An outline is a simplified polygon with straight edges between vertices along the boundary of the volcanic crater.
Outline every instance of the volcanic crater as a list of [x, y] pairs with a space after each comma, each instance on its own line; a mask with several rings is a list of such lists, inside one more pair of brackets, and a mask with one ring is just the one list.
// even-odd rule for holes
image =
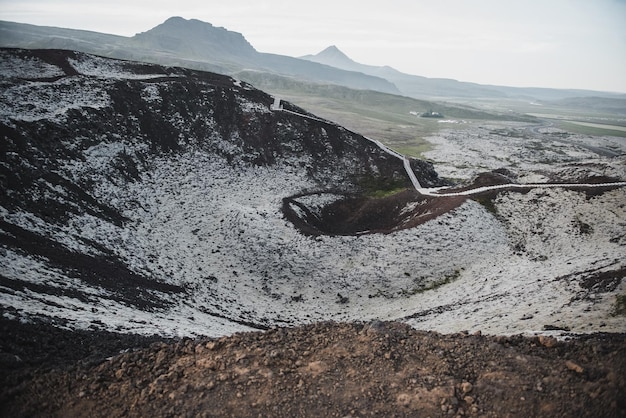
[[358, 235], [380, 233], [388, 234], [399, 230], [412, 228], [451, 210], [459, 206], [466, 200], [462, 197], [438, 197], [422, 196], [414, 190], [406, 189], [382, 197], [336, 192], [316, 192], [299, 194], [284, 198], [282, 208], [285, 217], [291, 222], [303, 233], [309, 235]]

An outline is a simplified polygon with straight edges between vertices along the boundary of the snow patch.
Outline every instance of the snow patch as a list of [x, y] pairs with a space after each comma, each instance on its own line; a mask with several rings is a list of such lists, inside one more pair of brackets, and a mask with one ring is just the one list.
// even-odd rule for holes
[[28, 79], [51, 78], [63, 76], [64, 72], [59, 67], [47, 63], [36, 57], [17, 57], [13, 54], [6, 51], [0, 51], [0, 78], [17, 78]]
[[65, 121], [70, 110], [86, 108], [100, 109], [110, 105], [110, 97], [101, 84], [97, 84], [84, 79], [75, 80], [63, 78], [51, 83], [47, 82], [26, 81], [20, 82], [0, 82], [0, 121], [12, 126], [12, 120], [18, 120], [30, 122], [45, 119], [60, 122]]
[[111, 79], [138, 79], [136, 80], [170, 77], [171, 75], [161, 73], [147, 74], [137, 73], [135, 68], [128, 68], [132, 65], [139, 65], [128, 62], [87, 55], [80, 55], [78, 59], [68, 58], [68, 61], [76, 71], [83, 75]]

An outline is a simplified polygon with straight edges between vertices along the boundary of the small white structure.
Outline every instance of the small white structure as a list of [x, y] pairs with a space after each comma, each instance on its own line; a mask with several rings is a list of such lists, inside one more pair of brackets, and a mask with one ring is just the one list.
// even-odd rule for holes
[[281, 99], [275, 96], [273, 104], [270, 107], [271, 110], [275, 111], [279, 110], [283, 110], [281, 103]]

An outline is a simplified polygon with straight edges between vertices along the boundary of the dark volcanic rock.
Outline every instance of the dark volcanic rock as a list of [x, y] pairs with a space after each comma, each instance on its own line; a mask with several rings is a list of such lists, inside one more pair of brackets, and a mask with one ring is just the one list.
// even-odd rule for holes
[[[247, 211], [258, 213], [265, 199], [276, 201], [272, 214], [280, 222], [280, 203], [283, 198], [312, 190], [331, 191], [357, 196], [411, 187], [401, 160], [387, 153], [369, 140], [284, 101], [283, 111], [271, 110], [274, 98], [250, 85], [227, 76], [193, 70], [108, 59], [72, 51], [2, 49], [0, 55], [2, 65], [0, 105], [0, 207], [0, 251], [5, 270], [0, 271], [0, 279], [7, 294], [16, 295], [28, 306], [25, 311], [37, 311], [40, 303], [53, 310], [90, 311], [103, 298], [134, 309], [162, 313], [179, 306], [180, 301], [197, 298], [197, 286], [205, 286], [210, 301], [192, 302], [202, 313], [262, 328], [269, 326], [265, 317], [250, 322], [248, 310], [233, 318], [227, 311], [230, 303], [218, 299], [227, 280], [205, 282], [204, 276], [216, 277], [227, 268], [230, 273], [238, 269], [226, 265], [205, 274], [201, 264], [183, 265], [176, 261], [192, 247], [184, 234], [174, 255], [150, 247], [151, 242], [171, 233], [153, 235], [153, 230], [183, 211], [190, 211], [183, 221], [195, 216], [214, 217], [213, 230], [202, 231], [211, 235], [219, 225], [221, 237], [246, 231], [240, 221]], [[242, 208], [242, 203], [229, 203], [228, 195], [244, 187], [251, 187], [242, 198], [257, 193], [258, 187], [248, 186], [252, 173], [268, 173], [269, 181], [289, 185], [290, 190], [266, 191], [240, 213], [228, 207]], [[370, 210], [366, 228], [380, 231], [393, 229], [394, 217], [384, 220]], [[412, 161], [424, 184], [435, 184], [439, 181], [430, 164]], [[194, 193], [199, 186], [191, 186], [190, 175], [205, 188], [200, 197], [175, 203], [184, 187]], [[223, 198], [227, 200], [200, 214], [190, 208], [202, 200]], [[210, 247], [211, 255], [221, 252], [219, 243]], [[2, 305], [14, 308], [21, 304], [13, 299]], [[217, 219], [216, 209], [225, 208], [221, 219]], [[221, 261], [217, 255], [212, 256], [211, 266]], [[153, 187], [152, 192], [139, 196], [146, 187]], [[328, 220], [329, 224], [342, 222], [342, 217]], [[164, 191], [164, 178], [173, 183]], [[189, 161], [201, 161], [192, 170]], [[350, 227], [340, 233], [361, 231]], [[199, 239], [213, 244], [210, 236]], [[223, 187], [214, 185], [224, 179]], [[200, 253], [195, 260], [207, 258]], [[196, 220], [193, 229], [200, 232]], [[225, 227], [226, 219], [234, 226]]]

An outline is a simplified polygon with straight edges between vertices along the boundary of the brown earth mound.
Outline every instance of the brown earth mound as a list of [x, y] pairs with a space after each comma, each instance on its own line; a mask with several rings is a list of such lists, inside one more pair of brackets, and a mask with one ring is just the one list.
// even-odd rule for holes
[[172, 344], [156, 343], [147, 349], [122, 354], [99, 363], [43, 372], [28, 372], [17, 387], [3, 388], [1, 415], [6, 416], [120, 417], [125, 416], [289, 417], [356, 416], [400, 417], [405, 416], [542, 416], [613, 417], [626, 416], [626, 335], [592, 335], [562, 343], [550, 337], [493, 337], [463, 334], [445, 335], [415, 330], [403, 324], [375, 322], [367, 324], [345, 324], [323, 323], [291, 329], [275, 329], [265, 332], [239, 334], [214, 340], [183, 340]]
[[310, 235], [357, 235], [375, 233], [389, 233], [400, 230], [411, 228], [433, 219], [458, 207], [465, 201], [465, 197], [439, 197], [421, 196], [414, 190], [407, 189], [384, 197], [377, 197], [336, 193], [328, 193], [332, 195], [343, 196], [319, 208], [309, 207], [298, 200], [309, 195], [325, 195], [321, 192], [301, 194], [284, 198], [282, 209], [286, 219], [290, 221], [303, 233]]

